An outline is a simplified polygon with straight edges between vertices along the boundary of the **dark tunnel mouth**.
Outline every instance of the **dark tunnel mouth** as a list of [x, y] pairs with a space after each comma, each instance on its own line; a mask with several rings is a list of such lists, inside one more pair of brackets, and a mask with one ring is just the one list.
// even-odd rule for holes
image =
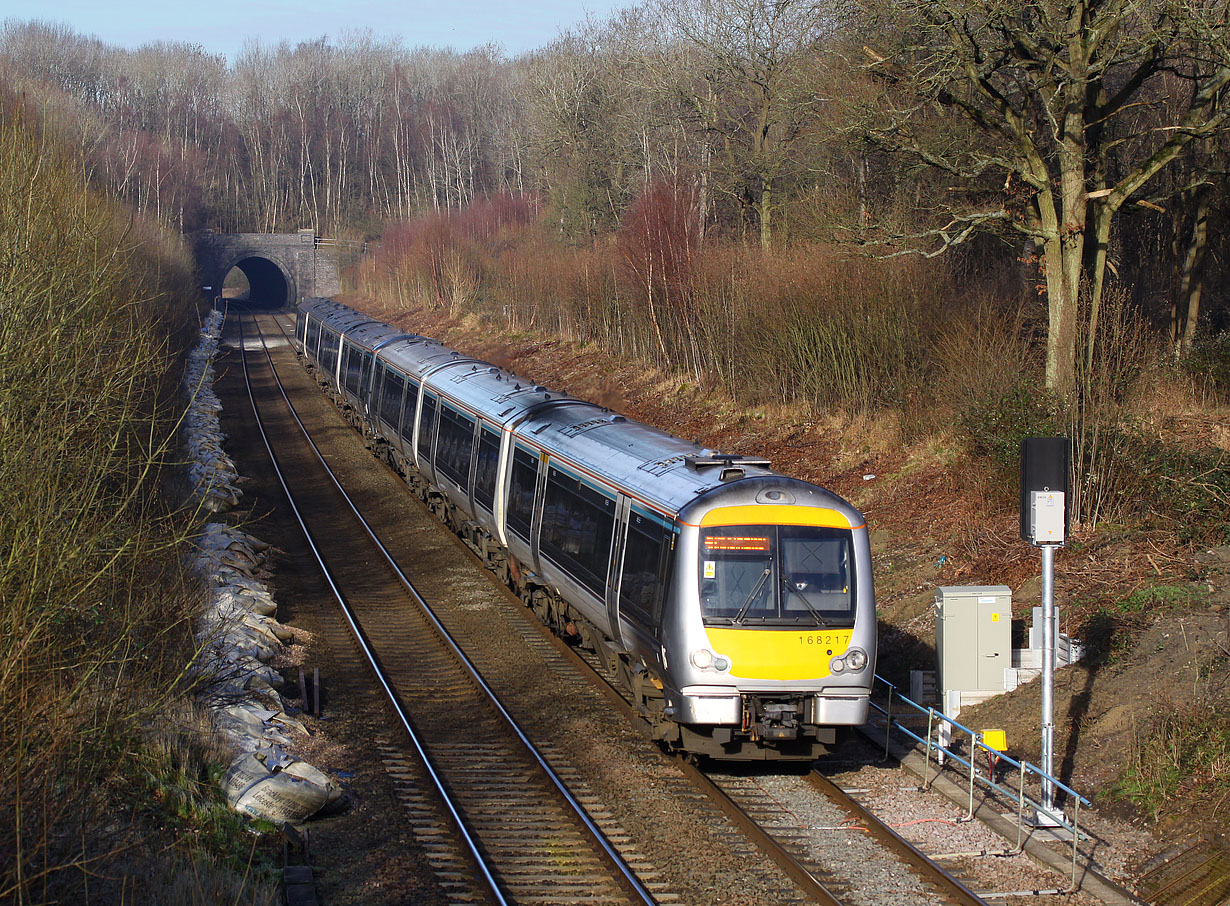
[[268, 309], [282, 308], [288, 305], [290, 290], [287, 279], [279, 266], [268, 259], [256, 256], [250, 256], [237, 261], [223, 275], [223, 281], [231, 269], [239, 269], [248, 279], [250, 291], [246, 302], [250, 307]]

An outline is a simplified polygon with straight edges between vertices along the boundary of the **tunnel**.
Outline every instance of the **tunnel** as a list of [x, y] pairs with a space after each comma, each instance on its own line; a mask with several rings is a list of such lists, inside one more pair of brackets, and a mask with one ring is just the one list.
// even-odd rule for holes
[[235, 297], [239, 301], [245, 301], [249, 306], [267, 309], [283, 308], [291, 305], [295, 302], [286, 272], [276, 263], [268, 258], [256, 256], [248, 256], [235, 261], [223, 274], [223, 283], [231, 271], [237, 269], [247, 278], [248, 293]]

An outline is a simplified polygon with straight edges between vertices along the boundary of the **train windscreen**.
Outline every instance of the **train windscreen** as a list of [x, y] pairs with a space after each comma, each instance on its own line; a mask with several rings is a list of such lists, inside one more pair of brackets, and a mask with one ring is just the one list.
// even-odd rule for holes
[[851, 531], [818, 526], [768, 525], [742, 525], [738, 526], [709, 526], [701, 529], [700, 565], [700, 596], [703, 618], [708, 625], [816, 625], [828, 627], [854, 626], [855, 595]]

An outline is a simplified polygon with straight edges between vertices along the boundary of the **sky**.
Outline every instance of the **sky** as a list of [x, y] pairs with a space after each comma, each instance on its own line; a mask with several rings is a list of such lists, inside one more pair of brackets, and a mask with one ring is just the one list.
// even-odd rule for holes
[[66, 25], [82, 35], [94, 35], [107, 44], [130, 48], [158, 40], [199, 44], [208, 52], [225, 54], [232, 63], [247, 38], [256, 38], [266, 46], [285, 40], [292, 44], [328, 35], [331, 39], [368, 28], [378, 38], [400, 38], [406, 46], [427, 45], [465, 50], [488, 43], [498, 43], [510, 57], [544, 46], [566, 28], [582, 23], [587, 14], [601, 21], [613, 10], [633, 4], [628, 0], [443, 0], [235, 0], [0, 0], [0, 21], [37, 19]]

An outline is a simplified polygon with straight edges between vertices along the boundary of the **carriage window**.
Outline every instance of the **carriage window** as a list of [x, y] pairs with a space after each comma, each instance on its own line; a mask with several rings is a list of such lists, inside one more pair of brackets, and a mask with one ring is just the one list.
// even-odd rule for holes
[[319, 360], [320, 332], [320, 322], [313, 320], [308, 324], [307, 333], [306, 346], [310, 353], [312, 358]]
[[615, 501], [557, 469], [550, 468], [544, 497], [540, 549], [597, 595], [603, 596], [609, 560], [614, 521]]
[[529, 540], [533, 513], [534, 497], [538, 471], [538, 458], [532, 453], [519, 447], [514, 450], [511, 478], [508, 497], [506, 520], [508, 527], [524, 540]]
[[418, 452], [421, 458], [430, 459], [431, 442], [435, 419], [436, 403], [436, 398], [428, 394], [424, 394], [422, 408], [421, 424], [418, 441]]
[[362, 354], [360, 350], [348, 341], [344, 345], [344, 358], [343, 381], [346, 390], [353, 395], [357, 395], [360, 388], [360, 380], [362, 368]]
[[360, 353], [361, 363], [361, 371], [359, 385], [358, 389], [355, 393], [365, 402], [369, 402], [370, 392], [372, 388], [371, 379], [374, 357], [373, 353], [364, 351]]
[[327, 329], [322, 332], [320, 361], [323, 370], [331, 376], [335, 375], [338, 362], [338, 348], [339, 338], [337, 334]]
[[296, 327], [296, 337], [301, 344], [306, 340], [306, 314], [301, 312], [297, 318]]
[[652, 519], [633, 512], [630, 516], [620, 584], [620, 609], [630, 612], [643, 624], [651, 624], [656, 612], [655, 603], [659, 593], [659, 577], [666, 531], [663, 526]]
[[498, 469], [498, 461], [500, 445], [500, 434], [484, 426], [481, 431], [476, 470], [474, 493], [477, 503], [488, 510], [493, 510], [494, 492]]
[[406, 383], [400, 374], [382, 365], [383, 378], [381, 383], [379, 413], [381, 418], [396, 431], [399, 424], [399, 419], [402, 409], [402, 398]]
[[445, 405], [441, 405], [439, 412], [439, 429], [435, 462], [439, 472], [452, 480], [463, 492], [468, 486], [468, 480], [473, 444], [474, 420]]

